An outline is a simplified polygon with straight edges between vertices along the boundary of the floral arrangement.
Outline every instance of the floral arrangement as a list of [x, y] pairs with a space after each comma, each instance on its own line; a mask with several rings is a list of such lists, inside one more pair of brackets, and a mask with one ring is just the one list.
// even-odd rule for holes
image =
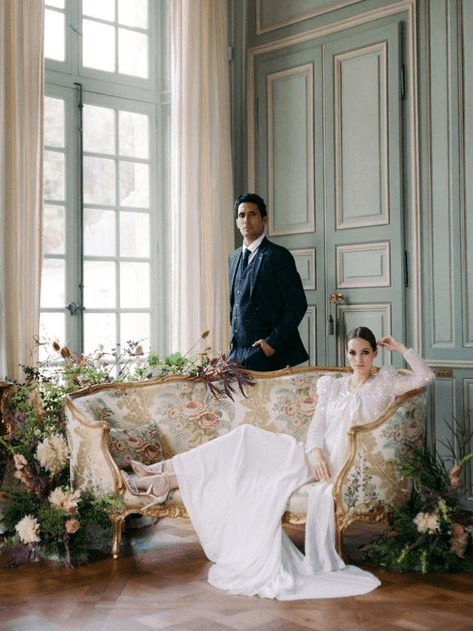
[[[194, 355], [182, 355], [178, 353], [162, 358], [155, 352], [145, 357], [140, 343], [128, 342], [124, 350], [116, 349], [107, 354], [101, 349], [87, 356], [77, 354], [53, 341], [51, 356], [35, 368], [23, 367], [25, 382], [13, 384], [4, 406], [3, 415], [7, 433], [0, 437], [0, 456], [6, 471], [0, 497], [0, 565], [9, 566], [45, 558], [57, 558], [68, 568], [87, 560], [90, 552], [90, 541], [97, 537], [111, 541], [112, 533], [110, 514], [122, 507], [121, 500], [107, 496], [96, 498], [91, 493], [72, 488], [69, 467], [69, 450], [65, 432], [64, 398], [66, 394], [95, 384], [144, 380], [159, 376], [178, 374], [188, 375], [204, 381], [216, 397], [222, 394], [215, 382], [222, 381], [225, 394], [231, 397], [235, 390], [232, 382], [236, 381], [241, 391], [252, 381], [236, 362], [228, 362], [224, 355], [214, 356], [208, 348]], [[208, 335], [208, 331], [201, 335], [204, 340]]]
[[[473, 452], [457, 458], [452, 456], [454, 464], [449, 470], [446, 464], [449, 459], [443, 459], [426, 447], [420, 448], [410, 446], [410, 454], [401, 462], [396, 463], [401, 473], [412, 480], [413, 484], [410, 500], [406, 505], [393, 509], [389, 515], [388, 530], [367, 547], [365, 558], [376, 565], [399, 573], [410, 571], [420, 571], [425, 574], [433, 571], [462, 570], [473, 570], [473, 514], [463, 510], [461, 506], [462, 494], [461, 471], [464, 464], [473, 457]], [[458, 434], [456, 443], [463, 452], [470, 443], [473, 434]]]

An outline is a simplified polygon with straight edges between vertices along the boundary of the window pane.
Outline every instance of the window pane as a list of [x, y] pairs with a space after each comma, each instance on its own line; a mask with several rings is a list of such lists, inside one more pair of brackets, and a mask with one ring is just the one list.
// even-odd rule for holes
[[150, 332], [150, 316], [147, 314], [136, 314], [128, 313], [126, 314], [122, 314], [120, 321], [121, 331], [121, 347], [125, 348], [127, 342], [141, 342], [144, 352], [147, 353], [149, 348]]
[[115, 72], [115, 28], [111, 26], [87, 20], [83, 20], [83, 35], [82, 39], [83, 45], [83, 63], [84, 67], [94, 68], [99, 70]]
[[65, 1], [63, 0], [46, 0], [45, 3], [46, 6], [55, 7], [55, 8], [64, 9], [65, 7]]
[[54, 200], [63, 201], [65, 198], [65, 165], [64, 154], [45, 150], [44, 155], [44, 196], [46, 200]]
[[119, 111], [119, 153], [124, 156], [141, 158], [146, 159], [149, 157], [149, 141], [148, 116], [131, 112]]
[[115, 205], [115, 162], [112, 160], [85, 156], [83, 161], [84, 167], [84, 199], [85, 203], [96, 204]]
[[133, 31], [123, 29], [119, 28], [118, 38], [119, 56], [118, 62], [119, 66], [119, 72], [125, 74], [144, 78], [148, 78], [148, 39], [147, 35]]
[[120, 164], [120, 206], [130, 206], [142, 208], [149, 207], [149, 165], [122, 161]]
[[140, 257], [145, 258], [149, 257], [150, 251], [149, 243], [150, 239], [150, 223], [148, 214], [127, 212], [120, 212], [120, 256], [125, 257]]
[[148, 0], [119, 0], [118, 5], [118, 19], [119, 23], [128, 26], [146, 29], [148, 25], [148, 17], [147, 13], [148, 5]]
[[86, 355], [98, 350], [102, 345], [104, 350], [108, 353], [116, 347], [117, 340], [116, 325], [116, 318], [115, 314], [92, 314], [84, 313], [84, 352]]
[[83, 127], [84, 150], [88, 152], [94, 152], [108, 154], [115, 154], [115, 110], [106, 108], [86, 105], [84, 106]]
[[45, 97], [45, 145], [49, 146], [62, 148], [65, 146], [64, 141], [65, 136], [64, 133], [65, 128], [64, 123], [64, 100], [49, 97]]
[[44, 53], [45, 57], [51, 59], [59, 61], [65, 61], [65, 38], [64, 27], [65, 21], [64, 14], [54, 11], [46, 9], [45, 11], [44, 38]]
[[51, 356], [51, 348], [49, 344], [50, 342], [57, 341], [62, 346], [65, 342], [65, 314], [61, 313], [47, 313], [43, 312], [40, 316], [40, 328], [39, 330], [40, 342], [47, 343], [39, 347], [39, 358], [40, 362], [45, 361]]
[[150, 266], [146, 263], [124, 262], [120, 264], [120, 306], [123, 308], [148, 308], [150, 305]]
[[45, 259], [43, 262], [41, 284], [41, 304], [42, 308], [65, 308], [65, 262], [61, 259]]
[[88, 16], [111, 21], [115, 21], [115, 0], [82, 0], [82, 9], [83, 15], [88, 15]]
[[84, 212], [84, 254], [87, 256], [116, 256], [116, 242], [115, 211], [107, 211], [86, 209]]
[[65, 211], [63, 206], [44, 205], [44, 212], [43, 246], [43, 254], [65, 254]]
[[88, 309], [115, 308], [116, 304], [116, 291], [115, 266], [114, 262], [84, 261], [84, 306]]

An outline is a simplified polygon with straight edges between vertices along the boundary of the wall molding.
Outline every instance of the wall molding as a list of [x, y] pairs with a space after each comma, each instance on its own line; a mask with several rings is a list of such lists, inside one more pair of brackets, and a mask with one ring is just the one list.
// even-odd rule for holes
[[[375, 225], [389, 224], [388, 157], [388, 116], [387, 109], [388, 105], [387, 64], [387, 45], [385, 41], [348, 52], [335, 55], [334, 87], [335, 117], [335, 175], [336, 179], [335, 194], [335, 205], [337, 229], [349, 229], [355, 227], [365, 227]], [[370, 219], [365, 218], [349, 221], [344, 221], [343, 172], [343, 142], [342, 95], [343, 91], [342, 80], [342, 64], [360, 57], [377, 53], [381, 56], [378, 65], [378, 70], [384, 73], [383, 80], [384, 90], [379, 92], [380, 104], [379, 130], [382, 149], [380, 159], [380, 183], [382, 207], [378, 216]]]
[[332, 2], [331, 4], [324, 7], [315, 8], [307, 11], [296, 17], [274, 22], [271, 26], [262, 26], [262, 12], [261, 8], [264, 0], [256, 0], [255, 11], [256, 9], [256, 34], [259, 35], [273, 31], [282, 28], [328, 13], [356, 4], [363, 0], [340, 0]]
[[294, 224], [283, 227], [277, 227], [275, 213], [271, 212], [269, 216], [268, 231], [269, 236], [296, 234], [315, 231], [314, 176], [314, 157], [315, 151], [313, 130], [314, 132], [314, 64], [310, 63], [294, 67], [267, 75], [268, 109], [268, 204], [270, 209], [274, 210], [275, 169], [274, 164], [274, 116], [273, 85], [278, 80], [300, 75], [305, 78], [306, 85], [307, 101], [306, 105], [308, 114], [306, 141], [308, 160], [306, 167], [307, 181], [307, 208], [306, 223], [300, 225]]
[[409, 133], [409, 144], [406, 150], [409, 168], [409, 178], [411, 183], [409, 204], [411, 211], [410, 221], [411, 231], [410, 249], [412, 253], [411, 282], [412, 323], [411, 327], [413, 345], [422, 352], [422, 307], [420, 209], [420, 172], [419, 149], [418, 92], [417, 33], [417, 17], [416, 0], [401, 0], [387, 6], [360, 14], [346, 19], [293, 36], [248, 49], [247, 128], [248, 132], [247, 161], [247, 172], [248, 190], [255, 189], [256, 139], [255, 98], [255, 60], [261, 55], [315, 39], [320, 38], [395, 15], [406, 14], [405, 41], [408, 65], [406, 90], [410, 97], [407, 118]]

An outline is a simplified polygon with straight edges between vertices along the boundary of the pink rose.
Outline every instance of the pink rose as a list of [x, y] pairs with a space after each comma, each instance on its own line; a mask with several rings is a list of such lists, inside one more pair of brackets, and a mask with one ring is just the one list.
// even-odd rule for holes
[[210, 413], [205, 413], [200, 417], [199, 421], [201, 426], [205, 429], [212, 429], [218, 426], [220, 421], [219, 417], [217, 415]]
[[65, 525], [66, 532], [70, 534], [73, 534], [78, 531], [80, 527], [80, 523], [77, 519], [73, 518], [70, 518], [66, 520]]
[[184, 405], [183, 410], [183, 414], [189, 419], [197, 419], [201, 416], [204, 411], [204, 405], [202, 401], [190, 401]]
[[18, 453], [14, 454], [14, 461], [16, 469], [20, 470], [24, 468], [24, 467], [28, 465], [28, 462], [23, 454], [16, 454]]
[[161, 450], [158, 446], [151, 444], [147, 444], [143, 451], [143, 459], [146, 459], [147, 462], [153, 463], [161, 459], [162, 455]]
[[462, 558], [464, 557], [467, 544], [468, 540], [468, 534], [465, 530], [463, 526], [457, 523], [452, 523], [452, 533], [451, 552]]
[[127, 439], [129, 446], [136, 450], [140, 450], [144, 448], [146, 445], [146, 441], [142, 436], [134, 435], [129, 435], [128, 434]]
[[304, 398], [300, 405], [302, 413], [307, 415], [311, 415], [314, 413], [316, 405], [316, 398], [313, 396], [309, 396], [305, 398]]
[[291, 402], [284, 406], [283, 411], [284, 414], [289, 417], [296, 416], [299, 410], [298, 407], [297, 403], [293, 402]]
[[412, 421], [407, 425], [406, 430], [406, 440], [410, 442], [414, 442], [419, 436], [422, 430], [420, 426], [416, 421]]

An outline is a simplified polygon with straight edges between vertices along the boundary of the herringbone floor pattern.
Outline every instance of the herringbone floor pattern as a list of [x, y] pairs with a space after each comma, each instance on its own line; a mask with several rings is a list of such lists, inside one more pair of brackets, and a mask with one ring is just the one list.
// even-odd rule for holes
[[[131, 532], [125, 539], [122, 557], [117, 562], [106, 557], [71, 571], [38, 564], [0, 570], [0, 629], [7, 631], [54, 631], [78, 629], [86, 631], [357, 631], [473, 631], [473, 574], [401, 575], [375, 571], [384, 584], [367, 596], [337, 599], [284, 602], [227, 595], [209, 586], [206, 577], [209, 565], [187, 520], [163, 520], [159, 525]], [[291, 527], [287, 531], [296, 542], [302, 542], [303, 529]], [[361, 534], [356, 532], [351, 542], [359, 543]], [[347, 548], [350, 553], [350, 537]]]

